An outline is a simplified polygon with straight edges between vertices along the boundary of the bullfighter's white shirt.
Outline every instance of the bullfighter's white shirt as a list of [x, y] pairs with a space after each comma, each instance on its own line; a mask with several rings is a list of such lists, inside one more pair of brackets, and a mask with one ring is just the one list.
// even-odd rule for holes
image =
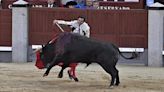
[[84, 35], [89, 38], [90, 36], [90, 29], [89, 25], [85, 22], [83, 24], [79, 25], [77, 21], [78, 20], [68, 21], [58, 20], [58, 24], [70, 25], [70, 26], [75, 28], [73, 31], [73, 33], [79, 33], [79, 34], [84, 36]]

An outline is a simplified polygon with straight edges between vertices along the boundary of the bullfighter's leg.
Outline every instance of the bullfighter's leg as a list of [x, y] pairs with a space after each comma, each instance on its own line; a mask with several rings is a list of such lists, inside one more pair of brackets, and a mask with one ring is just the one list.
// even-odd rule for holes
[[68, 70], [68, 74], [70, 79], [72, 79], [73, 78], [77, 83], [79, 81], [77, 77], [76, 78], [76, 74], [75, 71], [78, 64], [77, 63], [74, 63], [70, 64], [70, 70]]

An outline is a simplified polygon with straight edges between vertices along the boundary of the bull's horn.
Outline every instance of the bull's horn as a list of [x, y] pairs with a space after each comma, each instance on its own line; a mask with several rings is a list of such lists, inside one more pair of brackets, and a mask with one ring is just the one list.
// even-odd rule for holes
[[35, 53], [41, 50], [43, 48], [37, 48], [37, 49], [32, 52]]

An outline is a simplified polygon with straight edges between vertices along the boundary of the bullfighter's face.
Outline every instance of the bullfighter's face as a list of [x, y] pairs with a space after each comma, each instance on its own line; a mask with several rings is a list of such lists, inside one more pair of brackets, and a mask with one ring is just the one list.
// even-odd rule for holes
[[78, 20], [77, 20], [79, 25], [83, 24], [84, 23], [84, 19], [82, 18], [78, 18]]

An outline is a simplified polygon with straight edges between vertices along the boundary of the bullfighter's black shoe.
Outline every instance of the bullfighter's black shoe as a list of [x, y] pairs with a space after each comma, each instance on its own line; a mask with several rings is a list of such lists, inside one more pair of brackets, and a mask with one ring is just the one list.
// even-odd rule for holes
[[78, 78], [74, 77], [73, 78], [75, 82], [78, 82], [79, 81]]

